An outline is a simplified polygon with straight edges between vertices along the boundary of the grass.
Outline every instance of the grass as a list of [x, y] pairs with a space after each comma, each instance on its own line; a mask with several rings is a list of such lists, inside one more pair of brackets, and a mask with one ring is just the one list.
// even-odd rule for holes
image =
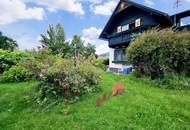
[[[36, 105], [30, 97], [31, 89], [36, 82], [32, 81], [28, 82], [11, 84], [0, 84], [0, 130], [129, 130], [190, 130], [190, 91], [184, 90], [186, 91], [170, 90], [162, 89], [155, 87], [151, 84], [146, 83], [131, 76], [120, 76], [107, 73], [104, 76], [104, 80], [100, 83], [104, 91], [97, 93], [88, 95], [80, 101], [74, 104], [66, 105], [63, 103], [47, 108], [43, 108]], [[124, 94], [112, 98], [104, 103], [99, 107], [94, 106], [96, 99], [105, 92], [111, 92], [111, 86], [121, 80], [125, 81], [126, 90]]]

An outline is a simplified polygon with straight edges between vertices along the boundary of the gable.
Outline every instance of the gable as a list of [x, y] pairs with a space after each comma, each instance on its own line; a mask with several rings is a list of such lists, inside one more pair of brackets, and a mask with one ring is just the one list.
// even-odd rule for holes
[[[111, 32], [110, 29], [113, 29], [116, 23], [114, 22], [120, 20], [117, 17], [117, 15], [119, 15], [123, 13], [123, 12], [128, 10], [132, 7], [134, 7], [141, 11], [141, 12], [148, 13], [152, 15], [156, 16], [160, 18], [162, 18], [163, 21], [167, 23], [172, 25], [172, 21], [169, 16], [168, 14], [161, 12], [151, 8], [147, 7], [143, 5], [138, 4], [129, 0], [121, 0], [118, 4], [112, 15], [107, 23], [100, 36], [100, 39], [108, 39], [107, 36], [111, 34], [108, 34]], [[128, 14], [131, 15], [133, 14]]]
[[124, 10], [125, 9], [130, 6], [128, 3], [124, 2], [120, 2], [116, 10], [116, 14], [117, 13]]

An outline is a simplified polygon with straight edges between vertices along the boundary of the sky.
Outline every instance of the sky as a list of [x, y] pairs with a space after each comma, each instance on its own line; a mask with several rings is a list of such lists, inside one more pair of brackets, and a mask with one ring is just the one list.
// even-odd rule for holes
[[[84, 40], [96, 46], [96, 50], [97, 54], [105, 53], [109, 51], [108, 42], [98, 39], [99, 35], [109, 19], [111, 14], [120, 0], [0, 0], [0, 30], [3, 34], [8, 36], [16, 40], [19, 45], [19, 49], [23, 50], [26, 49], [31, 49], [41, 44], [39, 41], [40, 39], [40, 34], [45, 34], [49, 24], [54, 24], [61, 23], [64, 27], [66, 34], [67, 41], [68, 40], [72, 39], [73, 35], [79, 35]], [[190, 9], [190, 0], [180, 0], [179, 8], [177, 10], [175, 7], [175, 0], [133, 0], [133, 1], [167, 13], [170, 15], [183, 11]]]

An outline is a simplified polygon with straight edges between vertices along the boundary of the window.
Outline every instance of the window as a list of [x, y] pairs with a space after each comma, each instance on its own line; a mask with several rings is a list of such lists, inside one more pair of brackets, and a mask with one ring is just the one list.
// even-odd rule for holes
[[117, 33], [123, 32], [122, 31], [122, 26], [118, 26], [117, 29]]
[[140, 19], [136, 19], [135, 22], [135, 27], [137, 27], [141, 26], [141, 19], [139, 18]]
[[114, 52], [114, 61], [123, 61], [124, 59], [125, 53], [125, 49], [115, 49]]
[[129, 24], [122, 26], [122, 31], [126, 31], [129, 30]]
[[118, 26], [117, 29], [117, 33], [118, 33], [129, 30], [133, 29], [137, 27], [141, 26], [141, 19], [139, 18], [129, 24], [127, 24], [122, 26]]

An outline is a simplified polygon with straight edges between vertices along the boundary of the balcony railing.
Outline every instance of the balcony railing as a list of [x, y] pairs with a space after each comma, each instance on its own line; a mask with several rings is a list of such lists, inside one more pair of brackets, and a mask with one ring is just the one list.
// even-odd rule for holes
[[135, 35], [136, 34], [140, 33], [147, 29], [149, 29], [147, 28], [151, 26], [143, 26], [145, 27], [141, 27], [135, 28], [131, 30], [125, 31], [120, 33], [116, 33], [110, 36], [109, 37], [109, 46], [111, 47], [122, 46], [120, 45], [124, 46], [122, 45], [128, 46], [128, 45], [132, 39]]

